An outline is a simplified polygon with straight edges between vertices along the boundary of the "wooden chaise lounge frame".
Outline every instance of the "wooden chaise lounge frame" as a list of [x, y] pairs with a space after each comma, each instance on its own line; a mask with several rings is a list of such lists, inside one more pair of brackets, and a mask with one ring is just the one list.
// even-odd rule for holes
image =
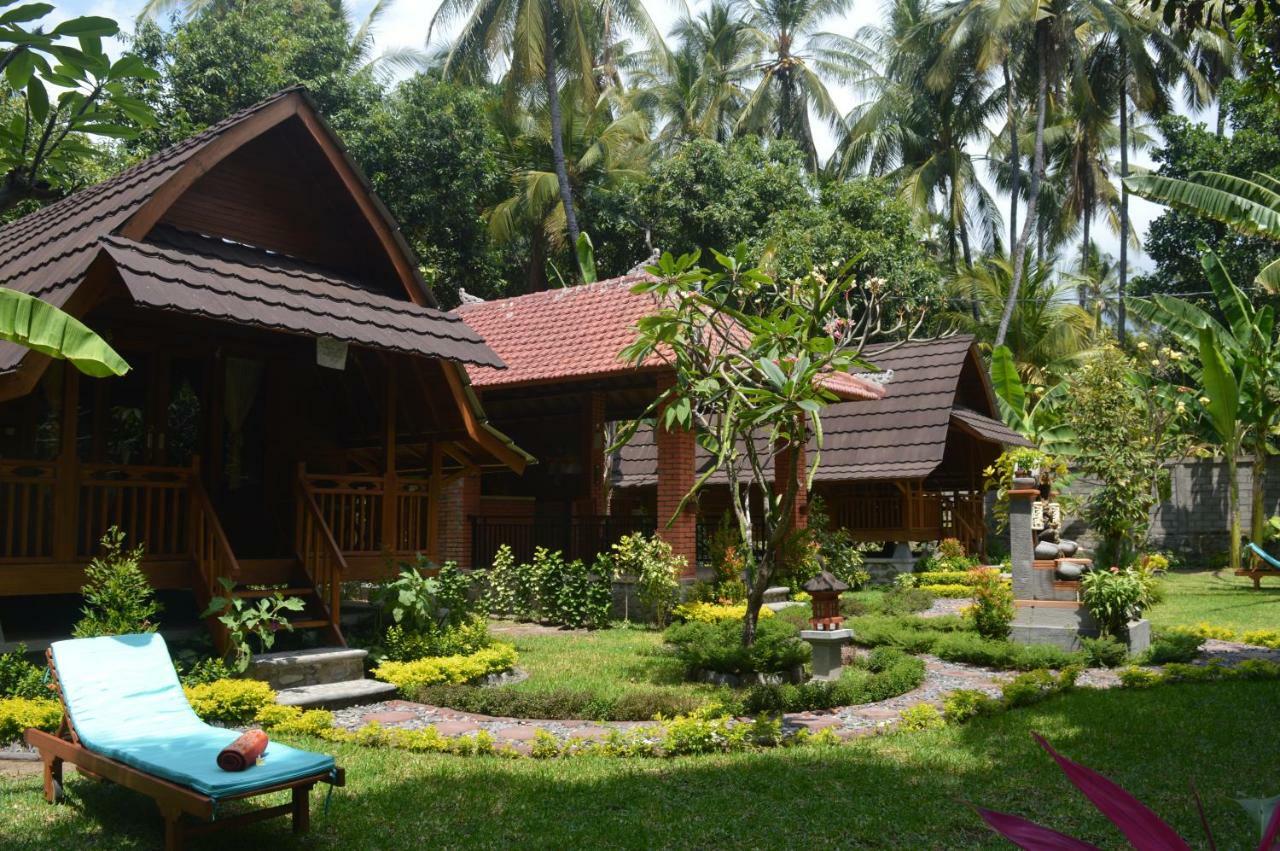
[[[1244, 568], [1234, 571], [1237, 576], [1249, 577], [1252, 581], [1255, 590], [1261, 590], [1261, 578], [1270, 577], [1280, 578], [1280, 562], [1255, 543], [1251, 542], [1246, 546], [1255, 556], [1255, 565], [1250, 568]], [[1267, 566], [1263, 566], [1264, 562]]]
[[[43, 764], [44, 794], [48, 803], [58, 803], [62, 797], [63, 762], [75, 765], [81, 775], [108, 780], [152, 798], [156, 802], [164, 822], [166, 851], [180, 851], [187, 837], [244, 825], [291, 814], [293, 833], [305, 834], [310, 828], [310, 790], [322, 781], [340, 787], [345, 785], [344, 769], [337, 768], [255, 790], [226, 796], [218, 801], [190, 789], [93, 752], [82, 745], [68, 713], [51, 650], [46, 650], [52, 687], [63, 709], [62, 721], [55, 735], [29, 727], [25, 732], [25, 742], [37, 750]], [[228, 800], [238, 800], [291, 789], [292, 799], [290, 803], [254, 810], [215, 820], [216, 803]]]

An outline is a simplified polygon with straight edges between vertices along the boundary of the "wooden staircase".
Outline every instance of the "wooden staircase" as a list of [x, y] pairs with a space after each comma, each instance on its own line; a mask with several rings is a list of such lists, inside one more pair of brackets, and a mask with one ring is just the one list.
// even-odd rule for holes
[[[192, 476], [190, 484], [191, 504], [190, 545], [199, 580], [196, 584], [197, 602], [203, 612], [215, 597], [226, 596], [224, 580], [233, 583], [230, 596], [249, 602], [279, 595], [300, 598], [304, 604], [303, 611], [287, 613], [292, 631], [322, 630], [324, 643], [344, 649], [347, 645], [340, 626], [341, 582], [347, 566], [312, 496], [300, 477], [295, 490], [298, 508], [294, 558], [241, 561], [236, 558], [210, 500], [198, 476]], [[206, 618], [218, 653], [226, 653], [230, 644], [228, 630], [214, 615]]]

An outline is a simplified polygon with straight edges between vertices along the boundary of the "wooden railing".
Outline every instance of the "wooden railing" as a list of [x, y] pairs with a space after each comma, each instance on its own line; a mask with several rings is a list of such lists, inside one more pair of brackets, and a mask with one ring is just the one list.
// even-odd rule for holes
[[980, 493], [958, 493], [943, 495], [941, 503], [942, 515], [942, 527], [944, 536], [958, 538], [970, 553], [981, 553], [985, 548], [986, 529], [985, 524], [985, 504], [984, 495]]
[[942, 494], [926, 492], [910, 494], [891, 494], [871, 496], [855, 496], [840, 502], [833, 518], [836, 525], [854, 532], [933, 531], [942, 529]]
[[[237, 581], [240, 569], [228, 540], [199, 476], [193, 471], [189, 481], [190, 521], [190, 554], [195, 563], [198, 580], [195, 590], [197, 601], [203, 611], [214, 597], [226, 594], [220, 579]], [[226, 653], [228, 646], [228, 633], [226, 627], [214, 617], [207, 619], [216, 646], [220, 653]]]
[[55, 462], [47, 461], [0, 461], [0, 535], [0, 559], [18, 559], [25, 560], [49, 558], [53, 555], [55, 496], [57, 480], [57, 467]]
[[76, 526], [76, 556], [82, 558], [93, 556], [104, 533], [113, 526], [124, 532], [129, 546], [142, 545], [147, 557], [158, 559], [185, 557], [189, 551], [185, 519], [188, 515], [193, 483], [198, 479], [192, 468], [85, 463], [79, 466], [78, 522]]
[[[390, 484], [393, 500], [389, 507], [387, 483], [383, 477], [372, 475], [340, 475], [310, 474], [302, 471], [299, 479], [306, 487], [340, 551], [349, 556], [372, 556], [390, 552], [399, 554], [426, 552], [429, 548], [429, 480], [398, 478]], [[388, 512], [393, 524], [387, 527]]]
[[295, 525], [295, 553], [313, 586], [330, 625], [331, 637], [339, 643], [343, 643], [340, 626], [341, 608], [341, 581], [348, 568], [343, 553], [310, 486], [307, 476], [300, 474], [295, 483], [296, 520]]
[[430, 505], [428, 480], [398, 479], [396, 490], [396, 517], [395, 536], [393, 550], [400, 553], [414, 553], [427, 552], [430, 546], [429, 535], [429, 513]]

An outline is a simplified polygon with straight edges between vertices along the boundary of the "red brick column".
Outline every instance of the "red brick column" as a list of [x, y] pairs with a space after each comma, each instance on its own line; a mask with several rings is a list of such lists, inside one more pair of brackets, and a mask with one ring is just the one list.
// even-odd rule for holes
[[[659, 422], [654, 428], [657, 453], [657, 480], [656, 493], [657, 526], [659, 536], [670, 544], [675, 554], [684, 556], [687, 562], [684, 578], [696, 577], [696, 534], [697, 516], [696, 507], [690, 503], [675, 517], [681, 501], [693, 486], [695, 479], [695, 440], [693, 431], [682, 429], [664, 429]], [[664, 377], [659, 384], [660, 391], [670, 384], [671, 379]]]
[[445, 489], [442, 500], [441, 512], [442, 560], [456, 562], [461, 569], [470, 569], [477, 566], [471, 564], [471, 517], [478, 514], [480, 506], [480, 474], [476, 473], [460, 478]]
[[790, 519], [790, 529], [802, 529], [807, 527], [808, 507], [808, 494], [806, 484], [807, 466], [805, 446], [784, 448], [775, 457], [775, 491], [780, 497], [788, 478], [794, 476], [799, 484]]

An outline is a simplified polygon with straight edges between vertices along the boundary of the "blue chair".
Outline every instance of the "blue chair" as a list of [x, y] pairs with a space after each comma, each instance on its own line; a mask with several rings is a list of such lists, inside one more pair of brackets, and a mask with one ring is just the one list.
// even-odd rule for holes
[[[308, 752], [272, 742], [259, 763], [240, 772], [227, 772], [216, 765], [216, 754], [240, 735], [236, 731], [210, 726], [199, 719], [185, 697], [163, 638], [156, 633], [59, 641], [52, 644], [47, 654], [53, 683], [63, 704], [64, 717], [57, 735], [29, 728], [24, 739], [39, 752], [44, 768], [45, 799], [54, 804], [61, 798], [62, 763], [72, 763], [83, 773], [110, 780], [155, 799], [165, 823], [165, 847], [171, 851], [181, 848], [187, 836], [290, 814], [295, 834], [309, 830], [309, 791], [318, 783], [344, 786], [345, 775], [330, 756]], [[291, 789], [292, 802], [216, 820], [219, 803]]]
[[1280, 560], [1266, 552], [1257, 543], [1249, 542], [1246, 547], [1270, 567], [1265, 568], [1243, 569], [1235, 571], [1236, 575], [1251, 577], [1255, 589], [1261, 589], [1261, 579], [1265, 576], [1275, 576], [1280, 577]]

